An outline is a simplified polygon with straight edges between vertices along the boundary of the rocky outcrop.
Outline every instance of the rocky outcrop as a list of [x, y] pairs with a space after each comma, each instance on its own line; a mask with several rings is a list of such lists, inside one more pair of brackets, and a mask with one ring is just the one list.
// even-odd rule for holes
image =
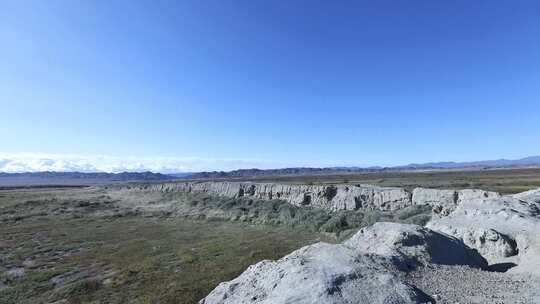
[[277, 261], [263, 261], [251, 266], [247, 270], [234, 280], [222, 283], [200, 302], [201, 304], [228, 303], [270, 303], [274, 304], [287, 303], [378, 303], [383, 304], [430, 303], [435, 301], [413, 286], [404, 283], [399, 275], [400, 271], [409, 270], [415, 267], [432, 263], [467, 265], [475, 267], [483, 267], [486, 263], [482, 257], [453, 238], [419, 226], [388, 223], [378, 223], [359, 232], [346, 243], [334, 245], [320, 243], [304, 247]]
[[390, 256], [399, 261], [406, 263], [407, 267], [432, 264], [449, 265], [466, 265], [471, 267], [484, 268], [488, 265], [486, 260], [476, 251], [470, 248], [458, 239], [417, 225], [412, 225], [393, 223], [378, 223], [362, 229], [348, 240], [344, 244], [362, 252], [369, 253], [374, 253], [386, 257]]
[[504, 235], [493, 229], [462, 227], [458, 227], [443, 225], [436, 226], [430, 223], [431, 227], [443, 233], [454, 236], [462, 240], [464, 244], [472, 248], [474, 248], [485, 258], [492, 263], [496, 263], [498, 260], [516, 255], [518, 252], [515, 241], [509, 237]]
[[540, 207], [540, 188], [536, 189], [527, 191], [513, 195], [514, 198], [524, 201], [532, 205], [537, 205], [535, 206]]
[[404, 283], [393, 273], [387, 269], [389, 262], [379, 257], [358, 254], [353, 250], [344, 246], [320, 243], [300, 249], [285, 257], [275, 262], [269, 261], [263, 261], [251, 266], [237, 278], [229, 282], [221, 283], [204, 299], [199, 303], [204, 304], [237, 304], [254, 303], [269, 304], [292, 303], [327, 303], [331, 304], [360, 303], [373, 303], [377, 304], [390, 303], [420, 303], [425, 296], [411, 286]]
[[479, 190], [444, 190], [416, 188], [412, 193], [404, 189], [391, 187], [381, 187], [370, 185], [301, 185], [267, 183], [230, 182], [170, 182], [172, 183], [144, 184], [136, 186], [127, 186], [135, 189], [168, 192], [180, 191], [209, 193], [229, 197], [249, 197], [263, 200], [280, 199], [297, 206], [306, 206], [336, 211], [341, 210], [372, 210], [391, 211], [414, 205], [431, 205], [436, 214], [447, 215], [452, 212], [460, 201], [481, 198], [500, 197], [498, 193]]
[[469, 201], [475, 199], [487, 199], [500, 198], [501, 196], [499, 193], [491, 191], [486, 191], [478, 189], [464, 189], [462, 190], [458, 190], [458, 204], [462, 202]]
[[433, 212], [442, 216], [448, 215], [462, 202], [474, 199], [483, 199], [500, 197], [500, 193], [475, 189], [453, 190], [425, 189], [427, 188], [414, 188], [412, 196], [412, 203], [415, 205], [429, 205], [433, 207]]
[[280, 199], [298, 206], [308, 206], [332, 210], [355, 210], [360, 209], [383, 210], [395, 210], [411, 205], [411, 194], [404, 189], [366, 185], [298, 185], [267, 183], [216, 182], [185, 182], [183, 183], [171, 183], [149, 184], [134, 187], [138, 189], [161, 191], [165, 192], [182, 191], [204, 192], [229, 197], [250, 197], [263, 200]]
[[431, 189], [417, 188], [413, 190], [412, 201], [413, 205], [421, 205], [426, 204], [432, 206], [434, 213], [441, 214], [445, 215], [452, 211], [457, 203], [458, 197], [458, 193], [454, 190], [443, 190]]
[[492, 264], [499, 264], [518, 265], [511, 270], [519, 273], [519, 271], [540, 273], [540, 238], [537, 233], [540, 229], [540, 211], [535, 200], [531, 195], [537, 192], [531, 192], [524, 194], [486, 198], [479, 198], [461, 201], [454, 210], [447, 216], [432, 219], [426, 226], [431, 229], [455, 236], [471, 247], [476, 249]]

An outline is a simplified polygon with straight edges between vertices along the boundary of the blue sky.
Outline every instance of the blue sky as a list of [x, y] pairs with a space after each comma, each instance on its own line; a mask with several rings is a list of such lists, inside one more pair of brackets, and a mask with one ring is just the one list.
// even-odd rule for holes
[[390, 165], [443, 160], [461, 161], [500, 158], [514, 158], [540, 154], [540, 4], [536, 1], [177, 1], [55, 1], [4, 1], [0, 1], [0, 162], [21, 169], [51, 168], [39, 160], [52, 160], [62, 170], [62, 163], [84, 159], [86, 165], [107, 159], [107, 166], [93, 166], [100, 170], [142, 169], [169, 170], [233, 169], [239, 167], [325, 166], [336, 165]]

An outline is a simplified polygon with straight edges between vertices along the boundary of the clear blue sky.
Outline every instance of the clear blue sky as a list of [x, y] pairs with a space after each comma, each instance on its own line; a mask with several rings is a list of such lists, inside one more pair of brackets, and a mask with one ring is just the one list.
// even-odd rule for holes
[[475, 160], [505, 157], [514, 158], [540, 154], [540, 3], [536, 1], [165, 1], [66, 0], [36, 1], [2, 0], [0, 6], [0, 152], [10, 154], [25, 152], [53, 154], [126, 156], [135, 157], [191, 157], [216, 160], [216, 169], [220, 169], [219, 159], [258, 160], [276, 165], [386, 165], [445, 160]]

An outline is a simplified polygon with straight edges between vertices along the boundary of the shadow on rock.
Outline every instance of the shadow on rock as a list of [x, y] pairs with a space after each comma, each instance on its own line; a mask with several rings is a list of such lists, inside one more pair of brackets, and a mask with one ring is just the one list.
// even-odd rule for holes
[[486, 269], [487, 271], [496, 272], [502, 272], [500, 273], [506, 272], [510, 269], [517, 266], [517, 264], [510, 262], [506, 263], [500, 263], [489, 265]]

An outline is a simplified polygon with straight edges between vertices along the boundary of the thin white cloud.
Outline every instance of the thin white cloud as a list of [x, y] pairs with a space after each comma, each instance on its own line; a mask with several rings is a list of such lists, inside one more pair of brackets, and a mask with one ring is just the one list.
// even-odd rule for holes
[[125, 157], [94, 155], [47, 154], [26, 153], [6, 154], [0, 153], [0, 172], [9, 172], [7, 173], [22, 172], [54, 171], [63, 172], [69, 171], [90, 172], [104, 172], [147, 171], [166, 173], [187, 172], [222, 170], [226, 171], [244, 168], [271, 168], [287, 166], [288, 165], [269, 161], [248, 159], [219, 159], [188, 157]]

